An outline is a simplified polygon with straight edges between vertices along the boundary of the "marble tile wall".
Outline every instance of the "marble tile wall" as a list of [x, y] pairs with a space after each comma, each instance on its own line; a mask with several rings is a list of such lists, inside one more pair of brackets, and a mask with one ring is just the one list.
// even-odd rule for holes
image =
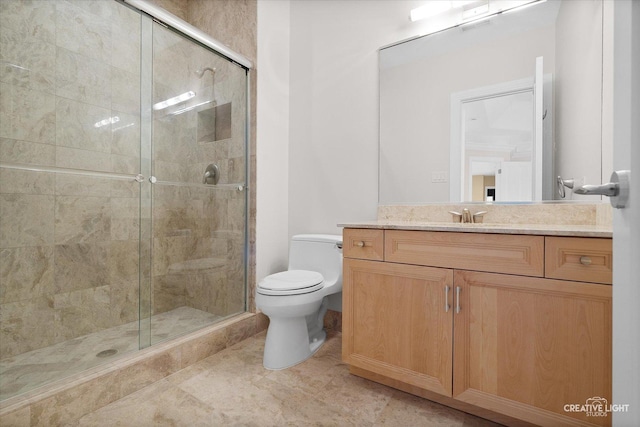
[[[154, 26], [154, 103], [190, 91], [195, 92], [195, 97], [183, 104], [156, 111], [153, 124], [154, 142], [153, 158], [154, 174], [160, 182], [177, 182], [194, 184], [188, 187], [165, 184], [155, 186], [153, 216], [153, 314], [160, 313], [185, 305], [223, 316], [244, 311], [244, 268], [245, 194], [226, 184], [245, 184], [246, 79], [244, 70], [221, 57], [158, 26]], [[197, 133], [202, 120], [215, 119], [211, 114], [213, 107], [224, 104], [231, 105], [231, 137], [220, 140], [202, 140]], [[201, 187], [204, 170], [210, 162], [219, 166], [220, 176], [217, 186]], [[215, 70], [201, 73], [206, 67]], [[193, 106], [192, 110], [180, 112]]]
[[[0, 159], [4, 162], [121, 173], [137, 173], [140, 162], [139, 146], [140, 136], [140, 19], [138, 14], [110, 0], [64, 1], [33, 1], [3, 0], [0, 6]], [[95, 177], [2, 168], [0, 174], [0, 355], [2, 359], [136, 319], [138, 314], [138, 292], [139, 184], [131, 182]]]
[[[3, 343], [0, 359], [135, 319], [138, 309], [138, 273], [144, 280], [142, 289], [153, 286], [150, 295], [142, 291], [143, 309], [148, 298], [152, 306], [151, 314], [187, 305], [223, 316], [244, 310], [244, 193], [235, 191], [218, 191], [172, 186], [154, 186], [152, 247], [143, 248], [143, 260], [153, 256], [151, 271], [145, 275], [146, 263], [136, 263], [140, 233], [150, 229], [150, 219], [140, 219], [139, 189], [137, 184], [92, 177], [3, 169], [0, 181], [0, 242], [2, 246], [2, 272], [0, 332]], [[118, 173], [138, 173], [140, 162], [140, 16], [111, 0], [31, 2], [1, 1], [0, 52], [4, 64], [0, 70], [0, 153], [2, 161]], [[197, 92], [196, 102], [208, 97], [217, 104], [232, 104], [232, 135], [227, 140], [196, 144], [198, 110], [168, 118], [166, 114], [154, 116], [154, 170], [158, 180], [199, 183], [207, 163], [216, 162], [221, 170], [221, 184], [244, 182], [245, 158], [244, 146], [246, 83], [243, 69], [163, 29], [154, 31], [154, 100], [193, 90]], [[186, 0], [159, 2], [181, 18], [187, 17]], [[182, 272], [183, 263], [207, 259], [216, 267]], [[224, 4], [224, 14], [236, 15], [234, 8], [246, 9], [247, 2], [216, 2], [218, 7]], [[199, 80], [194, 72], [206, 66], [216, 69], [215, 77], [207, 72]], [[255, 57], [255, 17], [248, 20], [254, 39], [250, 49]], [[229, 26], [229, 39], [245, 32]], [[43, 321], [53, 328], [39, 328]]]
[[[126, 182], [71, 178], [67, 175], [3, 170], [0, 179], [0, 280], [0, 338], [5, 356], [58, 342], [72, 330], [81, 310], [100, 313], [103, 320], [108, 305], [111, 318], [124, 322], [137, 316], [139, 305], [143, 317], [149, 315], [152, 268], [151, 245], [141, 244], [153, 239], [150, 215], [137, 216], [148, 207], [148, 196], [143, 194], [143, 206], [139, 206], [139, 187]], [[138, 144], [141, 132], [139, 118], [139, 80], [131, 75], [139, 73], [139, 31], [118, 31], [123, 20], [130, 26], [139, 17], [110, 0], [61, 1], [29, 2], [18, 0], [1, 0], [0, 11], [0, 157], [3, 161], [126, 173], [132, 173], [140, 162]], [[134, 391], [161, 376], [190, 364], [267, 327], [269, 319], [259, 314], [240, 322], [236, 319], [151, 348], [134, 356], [135, 361], [124, 366], [107, 367], [103, 373], [81, 373], [71, 383], [38, 390], [0, 404], [0, 419], [20, 425], [38, 425], [47, 420], [69, 421], [79, 414]], [[182, 18], [193, 21], [214, 14], [223, 25], [201, 24], [202, 29], [256, 61], [256, 1], [189, 2], [185, 0], [151, 0]], [[200, 201], [228, 214], [194, 230], [194, 235], [215, 228], [210, 237], [184, 241], [184, 246], [195, 256], [217, 238], [211, 258], [231, 259], [226, 286], [243, 281], [244, 237], [239, 235], [238, 212], [244, 209], [243, 193], [198, 197], [190, 209], [198, 212]], [[252, 295], [255, 279], [255, 175], [256, 71], [250, 73], [251, 158], [249, 263], [250, 309], [255, 310]], [[228, 178], [232, 183], [245, 166], [236, 160], [241, 146], [235, 141], [228, 141]], [[109, 112], [120, 120], [106, 125], [111, 128], [110, 149], [106, 133], [91, 128], [93, 116]], [[172, 207], [175, 221], [191, 221], [198, 216], [179, 216], [185, 200], [168, 194], [162, 203]], [[233, 286], [235, 294], [226, 300], [227, 311], [244, 305], [244, 289]], [[86, 264], [86, 275], [67, 269], [74, 258]], [[185, 288], [184, 295], [195, 305], [203, 299], [195, 290]], [[90, 34], [94, 17], [110, 23], [111, 31], [99, 23], [95, 34]], [[160, 229], [181, 236], [182, 224]], [[127, 256], [138, 244], [143, 262]], [[142, 281], [142, 304], [138, 304], [138, 273]], [[71, 285], [56, 278], [58, 271], [72, 281]], [[91, 276], [99, 286], [83, 288]], [[78, 37], [70, 36], [69, 27], [78, 26]], [[215, 276], [220, 273], [215, 267], [202, 273]], [[87, 39], [92, 50], [75, 43]], [[72, 79], [64, 76], [69, 70], [77, 76]], [[58, 29], [57, 20], [67, 23]], [[108, 240], [96, 241], [99, 234]], [[72, 214], [71, 207], [82, 207]], [[72, 14], [80, 19], [68, 21]], [[105, 275], [112, 279], [106, 286]], [[78, 226], [88, 233], [78, 233]]]
[[189, 0], [151, 0], [150, 2], [155, 4], [160, 7], [175, 15], [184, 20], [187, 21], [187, 14], [188, 4]]
[[[254, 297], [256, 283], [255, 264], [255, 250], [256, 198], [257, 184], [255, 180], [256, 172], [256, 125], [257, 73], [260, 71], [255, 68], [257, 61], [257, 0], [188, 0], [187, 5], [186, 20], [211, 36], [252, 61], [254, 67], [249, 73], [250, 100], [249, 111], [250, 120], [249, 163], [250, 178], [249, 187], [249, 237], [247, 278], [248, 286], [248, 308], [251, 312], [256, 310]], [[152, 0], [157, 2], [166, 0]]]

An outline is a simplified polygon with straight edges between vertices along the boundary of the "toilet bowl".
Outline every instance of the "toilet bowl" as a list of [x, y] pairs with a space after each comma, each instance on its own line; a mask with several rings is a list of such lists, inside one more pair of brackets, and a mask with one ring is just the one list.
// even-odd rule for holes
[[290, 247], [288, 270], [268, 276], [259, 283], [256, 292], [256, 305], [270, 320], [265, 343], [263, 362], [264, 368], [276, 370], [288, 368], [302, 362], [312, 356], [325, 342], [326, 333], [323, 327], [324, 317], [328, 309], [341, 311], [342, 280], [342, 237], [338, 235], [307, 234], [293, 236]]

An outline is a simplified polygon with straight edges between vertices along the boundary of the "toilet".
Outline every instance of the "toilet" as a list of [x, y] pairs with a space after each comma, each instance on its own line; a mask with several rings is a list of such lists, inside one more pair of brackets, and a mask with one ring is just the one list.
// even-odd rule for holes
[[327, 337], [323, 325], [324, 317], [328, 309], [342, 312], [342, 235], [308, 234], [292, 236], [289, 254], [288, 270], [267, 276], [258, 285], [256, 292], [256, 305], [270, 320], [265, 343], [263, 364], [266, 369], [277, 370], [288, 368], [302, 362], [312, 356], [322, 345]]

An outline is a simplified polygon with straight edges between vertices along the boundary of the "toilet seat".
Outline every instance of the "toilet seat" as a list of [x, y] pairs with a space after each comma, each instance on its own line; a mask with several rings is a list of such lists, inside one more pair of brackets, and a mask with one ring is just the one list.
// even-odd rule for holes
[[294, 295], [314, 292], [324, 287], [324, 277], [319, 272], [304, 270], [289, 270], [268, 276], [259, 283], [257, 288], [257, 292], [266, 295]]

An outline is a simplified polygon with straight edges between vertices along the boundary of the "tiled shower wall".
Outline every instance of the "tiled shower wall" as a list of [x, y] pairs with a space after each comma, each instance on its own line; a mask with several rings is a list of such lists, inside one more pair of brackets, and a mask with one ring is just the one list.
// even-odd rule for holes
[[[107, 172], [136, 174], [140, 164], [140, 16], [111, 0], [51, 1], [1, 0], [0, 5], [0, 94], [0, 158], [6, 162]], [[145, 262], [138, 264], [139, 232], [148, 240], [149, 219], [139, 220], [139, 183], [65, 174], [2, 169], [0, 180], [0, 342], [0, 359], [138, 319], [138, 274], [148, 278]], [[159, 185], [154, 186], [153, 219], [152, 311], [156, 313], [185, 305], [223, 316], [244, 310], [244, 191], [216, 191], [194, 187]], [[211, 74], [198, 81], [192, 72], [203, 66], [216, 67], [216, 103], [233, 105], [231, 137], [221, 141], [196, 144], [197, 112], [175, 116], [174, 121], [154, 118], [154, 171], [160, 180], [199, 183], [207, 163], [216, 162], [222, 171], [221, 184], [244, 181], [244, 94], [230, 90], [239, 77], [224, 60], [209, 61], [196, 46], [175, 41], [158, 39], [157, 62], [173, 69], [172, 64], [189, 64], [184, 75], [158, 76], [155, 96], [162, 97], [162, 91], [196, 84], [202, 93], [213, 90]], [[204, 8], [225, 4], [227, 9], [249, 4], [251, 47], [255, 51], [255, 2], [204, 2]], [[143, 315], [148, 315], [145, 286], [143, 282]], [[234, 39], [234, 32], [247, 33], [233, 27], [225, 37]], [[251, 185], [252, 197], [255, 201], [255, 186]]]
[[[187, 305], [221, 316], [244, 311], [244, 275], [245, 193], [228, 184], [245, 185], [245, 171], [246, 77], [244, 70], [224, 59], [157, 26], [154, 32], [154, 99], [164, 99], [192, 90], [196, 95], [190, 105], [206, 104], [178, 115], [171, 115], [163, 110], [154, 113], [153, 130], [154, 174], [160, 182], [189, 183], [186, 187], [169, 184], [154, 186], [153, 205], [153, 306], [156, 313]], [[229, 106], [232, 114], [221, 139], [202, 132], [202, 122], [221, 119], [215, 106]], [[203, 173], [210, 162], [219, 166], [220, 178], [217, 186], [202, 187]], [[212, 68], [214, 72], [206, 71], [198, 78], [204, 68]]]
[[[139, 167], [140, 113], [140, 24], [139, 15], [111, 1], [27, 1], [1, 0], [0, 8], [0, 158], [5, 162], [131, 174], [136, 174]], [[86, 176], [4, 169], [0, 178], [0, 342], [0, 359], [137, 319], [138, 313], [138, 277], [139, 183]]]
[[187, 9], [184, 14], [188, 22], [252, 61], [254, 66], [251, 70], [249, 76], [250, 95], [249, 112], [250, 119], [249, 138], [249, 209], [248, 214], [249, 232], [247, 254], [248, 271], [247, 275], [248, 299], [247, 303], [249, 311], [255, 312], [255, 298], [256, 274], [255, 270], [256, 244], [256, 194], [257, 190], [256, 175], [256, 129], [257, 117], [256, 113], [257, 85], [257, 75], [259, 71], [255, 68], [257, 60], [257, 0], [152, 0], [158, 2], [175, 5], [176, 9], [186, 3]]

